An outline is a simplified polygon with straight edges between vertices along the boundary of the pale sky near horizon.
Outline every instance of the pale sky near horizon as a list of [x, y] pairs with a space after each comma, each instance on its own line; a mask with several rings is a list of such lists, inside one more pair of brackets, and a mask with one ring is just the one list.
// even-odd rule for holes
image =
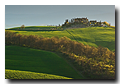
[[26, 26], [32, 26], [49, 25], [59, 25], [63, 24], [66, 19], [71, 20], [69, 19], [76, 18], [80, 18], [84, 17], [85, 18], [87, 17], [89, 20], [106, 21], [112, 25], [115, 26], [115, 5], [5, 5], [5, 28], [9, 28], [23, 25], [24, 24]]

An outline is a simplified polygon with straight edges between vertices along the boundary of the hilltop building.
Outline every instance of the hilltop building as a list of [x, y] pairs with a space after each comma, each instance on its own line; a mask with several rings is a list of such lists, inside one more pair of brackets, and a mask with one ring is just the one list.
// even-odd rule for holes
[[87, 23], [88, 21], [87, 17], [85, 18], [77, 18], [73, 19], [73, 22], [82, 23]]
[[85, 18], [74, 18], [69, 21], [67, 20], [69, 19], [66, 20], [64, 24], [62, 24], [63, 28], [65, 26], [66, 27], [79, 28], [93, 26], [100, 26], [98, 27], [103, 26], [103, 24], [107, 24], [107, 26], [110, 26], [109, 23], [105, 22], [100, 22], [102, 21], [98, 22], [95, 20], [88, 21], [87, 17]]

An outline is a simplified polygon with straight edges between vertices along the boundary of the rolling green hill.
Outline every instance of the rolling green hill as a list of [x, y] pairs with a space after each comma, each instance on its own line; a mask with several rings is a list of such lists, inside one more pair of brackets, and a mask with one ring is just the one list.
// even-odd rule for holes
[[78, 42], [81, 42], [85, 44], [86, 45], [95, 46], [96, 47], [100, 46], [107, 47], [109, 49], [114, 51], [115, 47], [115, 30], [116, 29], [112, 28], [107, 27], [109, 28], [101, 27], [90, 27], [88, 28], [74, 29], [68, 29], [67, 31], [71, 33], [76, 39]]
[[[48, 29], [55, 28], [55, 26], [27, 26], [23, 29]], [[7, 29], [9, 30], [13, 30], [22, 29], [19, 27], [16, 27], [12, 28]]]
[[68, 78], [63, 76], [59, 76], [50, 74], [38, 73], [26, 71], [12, 70], [6, 69], [5, 72], [5, 79], [71, 79], [73, 78]]
[[[73, 40], [83, 43], [83, 44], [92, 46], [96, 47], [101, 46], [106, 47], [111, 50], [114, 51], [115, 51], [115, 28], [105, 27], [89, 27], [85, 28], [80, 28], [68, 29], [61, 31], [22, 31], [16, 30], [12, 30], [10, 31], [15, 32], [19, 34], [28, 35], [41, 35], [45, 37], [49, 37], [50, 38], [54, 36], [62, 37], [65, 36], [71, 39], [72, 40]], [[32, 26], [33, 27], [28, 27], [30, 28], [34, 28], [32, 29], [36, 28]], [[47, 27], [40, 27], [44, 29], [45, 28]]]
[[[12, 46], [5, 46], [5, 69], [15, 70], [26, 71], [34, 72], [38, 73], [49, 74], [55, 75], [62, 76], [75, 79], [83, 79], [83, 77], [78, 74], [67, 62], [66, 64], [66, 61], [54, 53], [46, 51], [40, 50], [29, 48], [24, 47]], [[12, 71], [11, 72], [12, 74]]]

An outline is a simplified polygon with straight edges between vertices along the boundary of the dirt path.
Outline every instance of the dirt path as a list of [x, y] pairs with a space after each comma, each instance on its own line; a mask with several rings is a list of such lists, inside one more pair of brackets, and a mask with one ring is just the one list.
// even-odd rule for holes
[[[73, 38], [74, 39], [78, 42], [80, 41], [76, 39], [73, 34], [72, 34], [68, 31], [66, 30]], [[80, 36], [76, 34], [82, 42], [85, 42]]]
[[66, 30], [73, 38], [74, 39], [78, 42], [76, 38], [68, 31]]

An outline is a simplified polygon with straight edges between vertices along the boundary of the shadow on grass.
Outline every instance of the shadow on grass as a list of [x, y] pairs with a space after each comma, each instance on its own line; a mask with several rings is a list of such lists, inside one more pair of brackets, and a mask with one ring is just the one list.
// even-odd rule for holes
[[68, 77], [78, 79], [82, 78], [81, 77], [81, 76], [77, 74], [77, 72], [66, 63], [62, 58], [55, 54], [47, 51], [33, 49], [29, 48], [14, 46], [6, 46], [5, 49], [6, 50], [5, 55], [5, 68], [8, 69], [14, 70], [29, 71], [41, 73], [44, 73], [56, 75]]

